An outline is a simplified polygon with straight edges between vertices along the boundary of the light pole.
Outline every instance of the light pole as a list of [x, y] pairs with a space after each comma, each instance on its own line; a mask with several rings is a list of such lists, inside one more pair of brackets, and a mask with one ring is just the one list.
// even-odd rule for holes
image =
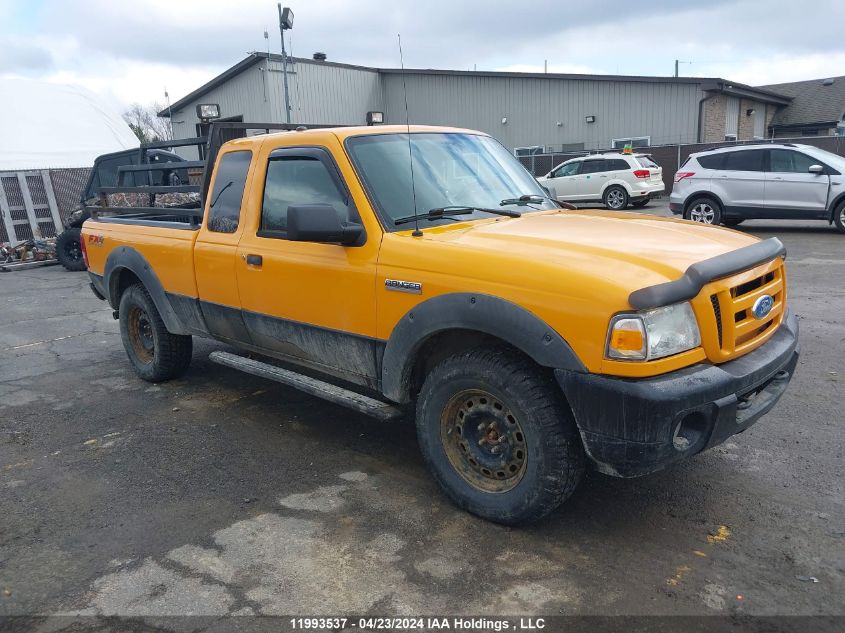
[[287, 57], [285, 49], [284, 34], [284, 30], [292, 29], [293, 25], [293, 13], [290, 8], [286, 7], [283, 10], [281, 3], [278, 3], [279, 20], [279, 24], [281, 39], [283, 70], [283, 80], [286, 121], [289, 125], [291, 121], [287, 74]]

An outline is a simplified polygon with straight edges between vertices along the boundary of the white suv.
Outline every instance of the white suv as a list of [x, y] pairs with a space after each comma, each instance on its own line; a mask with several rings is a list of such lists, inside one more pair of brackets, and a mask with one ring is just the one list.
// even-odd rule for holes
[[538, 180], [557, 200], [569, 202], [602, 202], [607, 208], [615, 210], [625, 209], [629, 203], [635, 207], [641, 207], [648, 203], [652, 195], [663, 192], [665, 188], [662, 178], [662, 168], [647, 156], [642, 154], [607, 153], [599, 155], [590, 155], [569, 160], [557, 166]]
[[824, 220], [835, 224], [839, 231], [845, 232], [845, 158], [808, 145], [788, 144], [754, 144], [743, 146], [735, 146], [691, 154], [675, 175], [670, 201], [670, 211], [689, 220], [710, 224], [737, 225], [746, 219], [801, 219]]

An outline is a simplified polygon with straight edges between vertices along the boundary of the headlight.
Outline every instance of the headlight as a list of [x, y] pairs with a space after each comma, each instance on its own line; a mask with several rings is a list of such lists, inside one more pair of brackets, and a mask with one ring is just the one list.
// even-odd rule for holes
[[627, 360], [654, 360], [699, 347], [701, 342], [699, 329], [691, 305], [686, 302], [637, 313], [616, 315], [611, 321], [606, 352], [608, 358]]

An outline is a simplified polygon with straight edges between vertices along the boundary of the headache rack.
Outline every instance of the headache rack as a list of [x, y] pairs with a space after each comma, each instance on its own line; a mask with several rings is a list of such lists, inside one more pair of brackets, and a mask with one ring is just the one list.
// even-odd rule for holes
[[[208, 166], [213, 166], [221, 146], [227, 141], [254, 135], [267, 134], [273, 131], [290, 131], [303, 128], [300, 124], [252, 123], [225, 121], [210, 123], [207, 136], [173, 140], [142, 143], [135, 163], [117, 166], [117, 181], [115, 185], [94, 187], [94, 191], [99, 199], [99, 204], [85, 206], [94, 220], [122, 223], [157, 225], [187, 225], [191, 228], [196, 228], [201, 224], [212, 171]], [[148, 151], [156, 149], [169, 149], [195, 146], [200, 160], [149, 162]], [[191, 178], [186, 178], [187, 183], [176, 177], [173, 184], [154, 184], [153, 174], [157, 173], [162, 176], [180, 171], [189, 175], [198, 170], [202, 170], [198, 183], [191, 184]], [[156, 206], [156, 197], [167, 194], [198, 194], [195, 199], [166, 206]], [[128, 196], [137, 202], [138, 196], [148, 196], [146, 205], [126, 204], [110, 204], [109, 196]], [[326, 125], [309, 125], [308, 128], [339, 127]], [[142, 174], [146, 184], [136, 184]], [[126, 183], [131, 174], [131, 184]]]

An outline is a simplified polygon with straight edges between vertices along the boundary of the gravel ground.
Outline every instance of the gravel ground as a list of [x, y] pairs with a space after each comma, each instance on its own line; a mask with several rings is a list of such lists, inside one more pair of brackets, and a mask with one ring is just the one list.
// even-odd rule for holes
[[[751, 222], [741, 228], [761, 237], [778, 235], [789, 248], [790, 303], [801, 319], [803, 353], [795, 379], [777, 408], [746, 433], [669, 470], [635, 480], [619, 480], [591, 473], [573, 498], [550, 518], [531, 528], [507, 530], [454, 509], [424, 470], [411, 423], [379, 423], [292, 390], [211, 364], [206, 355], [223, 345], [197, 340], [192, 368], [183, 379], [157, 385], [143, 383], [131, 371], [109, 308], [89, 293], [86, 276], [53, 266], [0, 275], [4, 304], [0, 324], [0, 614], [196, 615], [324, 613], [431, 614], [670, 614], [845, 615], [845, 506], [842, 475], [845, 324], [845, 238], [823, 224]], [[665, 201], [657, 201], [644, 211], [667, 214]]]

